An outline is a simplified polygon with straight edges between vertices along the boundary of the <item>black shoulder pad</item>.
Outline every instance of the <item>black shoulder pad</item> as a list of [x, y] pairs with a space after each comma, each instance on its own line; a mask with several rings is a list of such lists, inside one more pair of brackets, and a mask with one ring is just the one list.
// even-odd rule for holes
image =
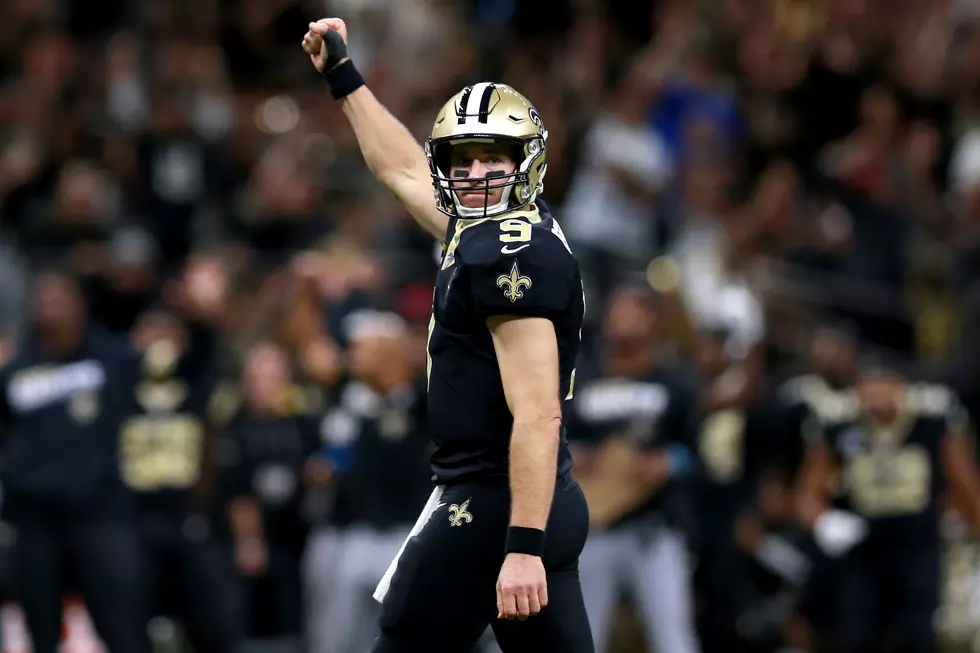
[[469, 266], [469, 277], [472, 293], [477, 310], [485, 317], [496, 315], [511, 315], [551, 318], [568, 307], [575, 279], [575, 261], [558, 239], [544, 232], [526, 244], [513, 247], [498, 246], [493, 255]]

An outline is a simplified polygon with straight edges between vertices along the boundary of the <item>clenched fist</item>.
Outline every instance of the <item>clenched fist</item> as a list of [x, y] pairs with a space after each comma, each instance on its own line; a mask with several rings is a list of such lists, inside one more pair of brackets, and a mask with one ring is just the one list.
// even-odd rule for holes
[[344, 21], [338, 18], [325, 18], [309, 24], [309, 31], [303, 36], [302, 44], [303, 50], [310, 55], [312, 63], [320, 73], [333, 68], [347, 60], [347, 29]]

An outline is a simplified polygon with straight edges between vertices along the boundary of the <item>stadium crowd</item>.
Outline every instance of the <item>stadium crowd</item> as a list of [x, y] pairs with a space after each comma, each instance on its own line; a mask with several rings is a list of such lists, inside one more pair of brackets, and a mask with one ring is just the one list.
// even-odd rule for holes
[[[581, 361], [565, 420], [594, 523], [580, 572], [598, 650], [625, 653], [825, 651], [930, 650], [934, 632], [946, 650], [980, 650], [980, 507], [971, 424], [980, 419], [980, 3], [972, 0], [516, 0], [1, 0], [0, 32], [0, 427], [3, 474], [0, 593], [26, 615], [38, 653], [53, 652], [62, 633], [61, 598], [79, 596], [106, 644], [139, 653], [146, 622], [157, 650], [267, 650], [357, 653], [370, 649], [379, 608], [370, 596], [429, 494], [424, 351], [439, 249], [370, 177], [349, 127], [298, 44], [311, 19], [342, 15], [350, 27], [350, 52], [379, 99], [423, 140], [442, 102], [467, 84], [492, 79], [512, 85], [531, 98], [549, 130], [546, 193], [585, 272], [588, 306]], [[820, 510], [811, 506], [833, 454], [846, 478], [836, 502], [848, 517], [831, 543], [815, 534]], [[914, 426], [882, 452], [866, 441], [882, 398], [901, 391]], [[6, 610], [4, 651], [25, 651]], [[67, 406], [57, 415], [30, 412], [50, 400]]]

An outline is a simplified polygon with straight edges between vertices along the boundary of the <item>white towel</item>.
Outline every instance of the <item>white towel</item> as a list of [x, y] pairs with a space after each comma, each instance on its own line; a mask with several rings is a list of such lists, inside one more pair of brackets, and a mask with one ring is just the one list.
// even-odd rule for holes
[[399, 561], [410, 539], [418, 534], [424, 527], [433, 513], [441, 506], [440, 501], [445, 488], [441, 485], [435, 487], [411, 531], [401, 546], [378, 585], [373, 595], [374, 600], [383, 603]]

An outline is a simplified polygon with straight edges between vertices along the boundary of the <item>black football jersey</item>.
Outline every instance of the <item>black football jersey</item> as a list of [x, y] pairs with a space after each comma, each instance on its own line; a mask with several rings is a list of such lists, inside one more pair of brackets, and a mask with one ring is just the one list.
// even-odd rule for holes
[[[693, 440], [693, 432], [697, 422], [697, 393], [693, 384], [681, 370], [663, 367], [652, 370], [647, 374], [637, 378], [594, 377], [580, 379], [567, 419], [569, 440], [574, 444], [589, 447], [596, 446], [609, 437], [628, 437], [647, 450], [682, 448], [691, 456], [696, 455]], [[637, 518], [659, 513], [669, 522], [676, 523], [683, 518], [678, 514], [683, 508], [678, 492], [681, 488], [676, 482], [672, 482], [651, 496], [647, 503], [622, 519], [621, 523], [631, 523]]]
[[303, 481], [304, 465], [320, 446], [317, 421], [297, 412], [284, 412], [280, 415], [263, 417], [244, 410], [234, 417], [221, 435], [218, 485], [225, 505], [240, 497], [247, 497], [255, 500], [261, 508], [263, 529], [267, 538], [275, 543], [292, 547], [302, 547], [309, 527], [306, 506], [307, 491]]
[[746, 406], [726, 408], [705, 414], [697, 432], [697, 446], [704, 473], [700, 489], [703, 517], [725, 522], [745, 510], [752, 510], [756, 503], [759, 484], [766, 473], [774, 471], [778, 465], [778, 456], [780, 433], [766, 400], [757, 400]]
[[205, 440], [209, 426], [207, 414], [215, 384], [211, 366], [216, 343], [213, 333], [207, 326], [192, 321], [188, 325], [190, 339], [183, 350], [168, 341], [157, 342], [138, 353], [140, 365], [123, 399], [127, 403], [126, 416], [118, 428], [120, 474], [127, 487], [137, 496], [142, 511], [155, 519], [163, 516], [179, 519], [202, 508], [194, 491], [205, 470], [207, 448]]
[[425, 396], [422, 387], [403, 387], [386, 396], [379, 394], [360, 381], [351, 381], [339, 392], [339, 401], [325, 414], [320, 423], [322, 446], [316, 455], [331, 461], [336, 472], [336, 479], [333, 485], [334, 497], [330, 519], [331, 526], [340, 527], [366, 525], [379, 530], [410, 527], [416, 519], [419, 506], [424, 504], [431, 490], [426, 478], [431, 448], [426, 427]]
[[891, 549], [913, 546], [939, 546], [941, 505], [946, 485], [941, 449], [944, 438], [965, 432], [965, 416], [952, 395], [940, 386], [912, 385], [906, 401], [906, 415], [887, 427], [873, 425], [858, 414], [844, 414], [826, 427], [825, 438], [837, 465], [835, 506], [865, 517], [871, 526], [866, 545], [876, 551], [879, 546]]
[[[572, 396], [585, 302], [580, 270], [560, 228], [543, 203], [525, 211], [517, 211], [493, 218], [452, 221], [436, 282], [427, 348], [427, 370], [429, 429], [436, 448], [432, 457], [433, 479], [436, 483], [459, 481], [467, 477], [507, 476], [509, 444], [513, 419], [506, 402], [494, 346], [485, 320], [495, 314], [547, 318], [554, 323], [559, 350], [561, 399]], [[558, 478], [570, 477], [571, 461], [563, 429], [559, 449]]]
[[91, 328], [75, 351], [56, 358], [47, 356], [32, 337], [28, 339], [13, 360], [0, 369], [0, 429], [4, 464], [2, 470], [4, 519], [13, 523], [22, 523], [48, 515], [52, 509], [68, 509], [78, 514], [130, 514], [134, 506], [120, 479], [116, 459], [116, 432], [129, 407], [125, 399], [137, 375], [139, 359], [125, 341]]
[[176, 365], [172, 371], [161, 375], [147, 369], [154, 366], [155, 348], [151, 347], [144, 358], [144, 374], [131, 390], [129, 414], [119, 428], [119, 465], [123, 481], [138, 496], [142, 510], [179, 518], [192, 509], [191, 493], [204, 472], [206, 448], [207, 410], [214, 384], [207, 374], [186, 374], [186, 366]]
[[794, 478], [802, 462], [809, 430], [820, 427], [827, 419], [839, 414], [841, 405], [854, 404], [857, 400], [856, 391], [851, 387], [838, 388], [832, 385], [824, 378], [816, 374], [805, 374], [788, 379], [779, 386], [775, 399], [774, 408], [780, 415], [782, 434], [780, 445], [780, 463], [787, 476]]

